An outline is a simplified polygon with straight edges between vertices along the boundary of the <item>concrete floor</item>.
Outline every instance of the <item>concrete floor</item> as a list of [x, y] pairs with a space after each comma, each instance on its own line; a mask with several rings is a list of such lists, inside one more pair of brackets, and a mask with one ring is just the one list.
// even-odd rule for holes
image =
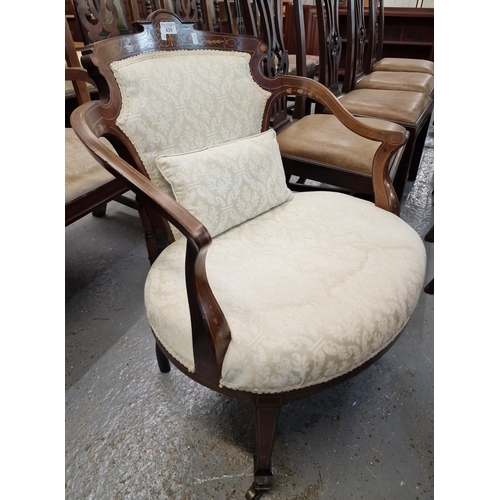
[[[66, 500], [212, 499], [242, 498], [252, 482], [254, 436], [252, 408], [199, 386], [172, 367], [170, 374], [161, 374], [157, 368], [153, 340], [144, 311], [143, 287], [149, 264], [136, 211], [112, 202], [104, 219], [87, 216], [66, 229]], [[433, 444], [434, 440], [434, 320], [434, 296], [422, 293], [418, 306], [399, 341], [385, 356], [356, 378], [327, 391], [286, 405], [281, 412], [273, 455], [275, 475], [273, 489], [261, 499], [312, 499], [422, 500], [434, 498]], [[401, 216], [423, 237], [433, 223], [433, 131], [429, 133], [417, 181], [408, 184]], [[426, 282], [434, 276], [433, 243], [425, 243], [429, 255]]]

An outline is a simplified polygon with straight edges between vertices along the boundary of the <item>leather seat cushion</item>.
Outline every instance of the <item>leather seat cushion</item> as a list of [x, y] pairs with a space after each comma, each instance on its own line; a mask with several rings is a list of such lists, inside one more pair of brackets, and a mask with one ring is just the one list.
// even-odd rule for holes
[[369, 116], [397, 122], [403, 122], [411, 124], [415, 124], [421, 116], [424, 111], [432, 104], [432, 98], [423, 93], [417, 92], [364, 89], [354, 90], [340, 97], [340, 102], [347, 110], [356, 115]]
[[[207, 254], [207, 275], [211, 288], [225, 315], [231, 331], [231, 340], [223, 362], [220, 386], [256, 393], [275, 393], [307, 387], [334, 379], [358, 367], [386, 347], [405, 326], [421, 295], [426, 263], [426, 252], [421, 238], [410, 226], [393, 214], [378, 208], [372, 203], [343, 194], [328, 192], [295, 193], [291, 200], [214, 238]], [[166, 248], [150, 268], [145, 287], [145, 302], [148, 319], [155, 334], [170, 354], [189, 370], [194, 371], [190, 320], [185, 283], [185, 238]]]
[[401, 58], [383, 58], [375, 63], [371, 71], [396, 71], [413, 72], [426, 73], [434, 75], [434, 63], [435, 62], [421, 59]]
[[[312, 114], [305, 117], [295, 122], [280, 133], [277, 138], [281, 153], [287, 157], [304, 158], [323, 163], [347, 170], [353, 170], [371, 175], [373, 158], [381, 143], [364, 138], [352, 132], [339, 121], [334, 115], [324, 114]], [[394, 123], [372, 118], [360, 118], [359, 120], [372, 127], [400, 132], [405, 132], [404, 128]]]
[[356, 89], [372, 89], [395, 90], [418, 92], [422, 92], [426, 94], [431, 94], [434, 88], [434, 77], [428, 73], [404, 72], [374, 71], [356, 83]]

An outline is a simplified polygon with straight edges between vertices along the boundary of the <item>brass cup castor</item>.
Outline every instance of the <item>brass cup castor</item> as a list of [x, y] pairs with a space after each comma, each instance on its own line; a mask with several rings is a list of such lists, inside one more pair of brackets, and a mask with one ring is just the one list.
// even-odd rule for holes
[[248, 490], [245, 495], [245, 500], [258, 500], [258, 498], [260, 498], [262, 492], [255, 489], [254, 484], [252, 484], [252, 485]]

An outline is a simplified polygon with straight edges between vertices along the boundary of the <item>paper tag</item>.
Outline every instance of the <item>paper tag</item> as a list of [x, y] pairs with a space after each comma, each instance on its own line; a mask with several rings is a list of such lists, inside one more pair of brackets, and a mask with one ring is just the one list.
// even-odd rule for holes
[[177, 34], [177, 30], [175, 22], [160, 22], [160, 27], [161, 39], [166, 41], [167, 35]]
[[193, 44], [198, 45], [199, 43], [196, 32], [191, 34]]

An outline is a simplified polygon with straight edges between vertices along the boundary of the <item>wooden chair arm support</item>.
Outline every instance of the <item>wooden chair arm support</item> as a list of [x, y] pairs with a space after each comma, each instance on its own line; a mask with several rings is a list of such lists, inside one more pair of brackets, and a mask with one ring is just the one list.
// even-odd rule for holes
[[96, 87], [95, 83], [86, 70], [81, 67], [65, 67], [65, 79], [68, 81], [84, 81]]
[[[408, 135], [407, 131], [388, 131], [371, 127], [360, 121], [347, 110], [328, 88], [310, 78], [286, 75], [269, 81], [269, 89], [275, 91], [279, 89], [287, 95], [298, 95], [308, 97], [321, 104], [340, 120], [343, 125], [356, 134], [367, 139], [376, 141], [381, 143], [374, 157], [372, 167], [372, 179], [375, 198], [375, 204], [379, 207], [399, 215], [400, 207], [399, 200], [394, 190], [389, 173], [390, 160], [407, 143]], [[271, 117], [265, 116], [264, 123], [268, 122]]]
[[72, 127], [94, 158], [116, 177], [121, 178], [135, 193], [140, 192], [157, 211], [178, 229], [187, 238], [186, 263], [185, 271], [192, 326], [195, 369], [198, 378], [218, 384], [223, 359], [231, 338], [229, 327], [223, 313], [210, 288], [206, 273], [206, 257], [211, 241], [211, 236], [201, 222], [172, 198], [158, 188], [147, 178], [100, 141], [97, 136], [105, 136], [105, 128], [102, 124], [98, 102], [89, 102], [77, 108], [72, 114], [70, 119]]

